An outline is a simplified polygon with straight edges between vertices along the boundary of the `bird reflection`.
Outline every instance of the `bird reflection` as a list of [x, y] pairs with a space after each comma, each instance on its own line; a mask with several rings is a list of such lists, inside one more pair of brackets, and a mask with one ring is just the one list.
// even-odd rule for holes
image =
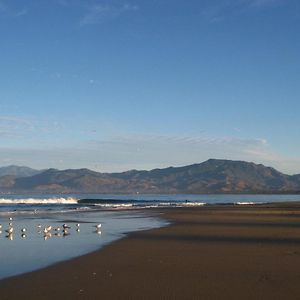
[[45, 233], [44, 235], [44, 239], [45, 241], [51, 238], [52, 236], [52, 234], [48, 232], [49, 233]]
[[10, 234], [6, 235], [6, 237], [8, 240], [13, 241], [14, 238], [13, 233], [8, 233]]
[[[45, 241], [53, 237], [68, 237], [71, 233], [76, 232], [78, 235], [81, 231], [81, 224], [78, 223], [71, 226], [67, 224], [62, 224], [59, 226], [36, 224], [34, 226], [35, 230], [38, 234], [38, 236], [42, 237]], [[19, 231], [21, 239], [27, 239], [28, 235], [28, 232], [30, 232], [30, 228], [26, 227], [19, 227], [13, 225], [12, 218], [9, 219], [8, 227], [3, 230], [6, 234], [5, 237], [10, 241], [14, 240], [14, 233]], [[101, 229], [103, 224], [100, 223], [92, 225], [94, 229], [93, 233], [95, 233], [100, 236], [102, 233]], [[2, 234], [2, 230], [3, 226], [0, 223], [0, 235]]]

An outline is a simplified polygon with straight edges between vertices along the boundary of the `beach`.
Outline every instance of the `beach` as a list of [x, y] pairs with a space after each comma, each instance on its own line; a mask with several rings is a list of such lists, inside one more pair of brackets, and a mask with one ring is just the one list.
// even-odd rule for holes
[[300, 206], [297, 202], [267, 205], [209, 205], [201, 207], [169, 208], [152, 209], [148, 211], [157, 214], [171, 222], [169, 226], [131, 233], [126, 237], [111, 244], [98, 251], [56, 264], [43, 269], [22, 275], [5, 279], [0, 281], [0, 291], [1, 299], [299, 299], [300, 288]]

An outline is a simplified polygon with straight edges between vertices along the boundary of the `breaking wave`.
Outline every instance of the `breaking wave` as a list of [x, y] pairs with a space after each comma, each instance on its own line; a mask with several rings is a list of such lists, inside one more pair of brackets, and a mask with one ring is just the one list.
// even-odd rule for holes
[[54, 197], [52, 198], [19, 198], [21, 199], [16, 198], [12, 199], [6, 198], [0, 198], [0, 204], [65, 204], [63, 205], [72, 204], [76, 204], [78, 203], [78, 199], [70, 197], [66, 198], [60, 197]]

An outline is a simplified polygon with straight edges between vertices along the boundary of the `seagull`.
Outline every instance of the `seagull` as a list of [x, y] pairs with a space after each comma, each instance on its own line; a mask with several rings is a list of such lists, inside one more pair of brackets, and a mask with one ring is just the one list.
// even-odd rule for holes
[[12, 234], [14, 230], [14, 229], [15, 228], [11, 227], [6, 230], [6, 231], [8, 234]]
[[11, 222], [8, 224], [10, 228], [11, 226], [12, 228], [13, 224]]
[[50, 226], [46, 227], [46, 228], [48, 232], [52, 230], [52, 226]]
[[23, 239], [27, 238], [26, 237], [26, 234], [22, 234], [21, 237]]
[[66, 229], [70, 229], [70, 226], [66, 225], [68, 224], [63, 224], [63, 228]]
[[9, 219], [9, 221], [12, 221], [13, 220], [11, 216]]
[[102, 224], [97, 224], [95, 227], [98, 229], [100, 229], [102, 226]]
[[26, 231], [26, 228], [22, 228], [21, 231], [23, 233], [27, 232]]
[[80, 227], [80, 226], [79, 222], [77, 225], [76, 223], [76, 227]]

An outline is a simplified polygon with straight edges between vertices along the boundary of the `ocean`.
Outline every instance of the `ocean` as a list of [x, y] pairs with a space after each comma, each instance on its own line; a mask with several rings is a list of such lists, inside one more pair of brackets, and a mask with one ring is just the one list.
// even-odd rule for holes
[[[0, 196], [0, 279], [24, 273], [45, 267], [55, 263], [94, 251], [114, 241], [123, 237], [130, 232], [166, 226], [168, 223], [148, 208], [161, 207], [187, 207], [221, 204], [231, 204], [240, 205], [300, 201], [300, 195], [105, 195], [86, 195], [4, 195]], [[63, 229], [63, 224], [69, 228]], [[101, 224], [101, 228], [95, 227]]]

